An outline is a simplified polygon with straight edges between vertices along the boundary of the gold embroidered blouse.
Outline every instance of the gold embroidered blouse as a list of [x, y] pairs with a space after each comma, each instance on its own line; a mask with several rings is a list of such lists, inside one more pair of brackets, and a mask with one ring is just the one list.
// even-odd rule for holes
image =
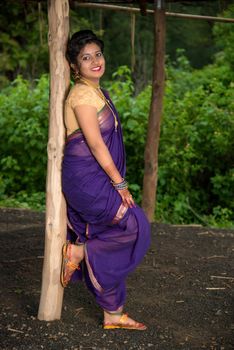
[[77, 83], [70, 89], [69, 93], [65, 102], [65, 113], [64, 117], [66, 130], [67, 132], [67, 136], [74, 132], [75, 130], [80, 129], [75, 115], [74, 108], [80, 105], [87, 105], [95, 107], [97, 111], [97, 113], [104, 107], [105, 103], [101, 98], [95, 91], [95, 88], [81, 83]]

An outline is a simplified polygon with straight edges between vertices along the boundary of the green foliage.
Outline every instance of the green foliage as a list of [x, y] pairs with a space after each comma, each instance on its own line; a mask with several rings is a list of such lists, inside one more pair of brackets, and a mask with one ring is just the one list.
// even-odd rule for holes
[[[196, 220], [207, 222], [212, 222], [211, 217], [219, 218], [223, 223], [223, 219], [231, 221], [231, 215], [234, 208], [232, 197], [232, 191], [234, 178], [232, 168], [233, 164], [232, 151], [234, 144], [233, 108], [234, 86], [230, 79], [230, 75], [224, 74], [229, 68], [216, 65], [209, 66], [200, 71], [183, 70], [183, 77], [180, 72], [179, 61], [177, 61], [177, 68], [169, 67], [164, 106], [164, 117], [162, 126], [159, 156], [159, 177], [157, 217], [169, 221], [184, 223]], [[184, 82], [180, 85], [178, 80], [181, 77]], [[202, 220], [200, 215], [205, 215], [206, 219]], [[219, 207], [222, 215], [218, 216]]]
[[18, 207], [26, 209], [31, 209], [40, 211], [44, 211], [45, 209], [45, 192], [36, 192], [29, 194], [25, 191], [21, 191], [10, 197], [4, 196], [3, 195], [2, 200], [0, 197], [0, 207], [13, 207], [17, 208]]
[[[39, 77], [43, 74], [49, 71], [48, 33], [48, 18], [46, 2], [16, 2], [10, 5], [6, 2], [0, 2], [0, 46], [1, 50], [0, 55], [0, 88], [5, 86], [12, 81], [19, 75], [31, 81]], [[87, 19], [80, 17], [77, 11], [70, 10], [70, 25], [71, 33], [84, 28], [96, 29]]]
[[1, 197], [10, 196], [18, 192], [30, 194], [36, 192], [44, 191], [45, 187], [46, 151], [48, 119], [48, 77], [44, 75], [36, 83], [34, 88], [31, 87], [28, 81], [24, 80], [19, 76], [9, 87], [4, 89], [0, 96], [0, 112], [1, 116], [0, 123], [0, 139], [1, 137], [0, 152], [2, 156], [0, 161], [1, 177], [0, 193]]
[[[220, 52], [217, 56], [219, 59], [221, 64], [226, 63], [230, 64], [230, 68], [231, 68], [230, 72], [233, 77], [234, 61], [234, 52], [233, 48], [234, 36], [233, 23], [225, 23], [227, 24], [223, 25], [220, 23], [216, 23], [214, 27], [214, 35], [216, 40], [216, 44], [220, 51]], [[233, 18], [234, 16], [234, 4], [229, 6], [227, 10], [222, 13], [222, 16], [225, 17]]]
[[[214, 226], [231, 227], [234, 206], [232, 191], [234, 183], [233, 159], [232, 152], [234, 140], [233, 112], [234, 108], [234, 85], [230, 79], [229, 66], [213, 64], [200, 71], [193, 70], [184, 56], [183, 52], [179, 52], [177, 61], [172, 64], [168, 62], [167, 69], [167, 78], [159, 153], [159, 165], [157, 199], [156, 220], [173, 223], [186, 223], [197, 222]], [[32, 86], [20, 77], [0, 94], [0, 118], [1, 155], [0, 205], [29, 207], [40, 210], [44, 208], [44, 197], [46, 166], [46, 153], [48, 118], [48, 77], [44, 75]], [[127, 159], [127, 178], [135, 198], [140, 204], [144, 164], [144, 150], [151, 93], [150, 85], [134, 98], [134, 87], [128, 67], [122, 66], [113, 75], [113, 80], [105, 83], [121, 116]]]
[[[183, 55], [183, 51], [179, 51], [177, 60], [174, 64], [168, 63], [167, 70], [167, 80], [164, 103], [164, 109], [159, 152], [159, 172], [156, 219], [165, 222], [184, 223], [199, 222], [204, 224], [228, 226], [232, 226], [234, 204], [232, 191], [234, 183], [232, 149], [234, 149], [234, 127], [233, 123], [234, 89], [228, 65], [224, 66], [218, 63], [208, 66], [201, 71], [193, 70], [188, 61]], [[131, 97], [133, 88], [128, 67], [121, 67], [114, 75], [109, 89], [122, 119], [125, 143], [127, 154], [127, 169], [128, 179], [135, 197], [139, 203], [141, 197], [140, 191], [143, 177], [144, 158], [143, 158], [151, 89], [149, 86], [135, 98]]]
[[136, 199], [139, 203], [141, 199], [141, 185], [143, 180], [144, 162], [143, 157], [147, 126], [147, 118], [149, 110], [150, 98], [150, 87], [148, 87], [135, 98], [133, 96], [134, 86], [131, 77], [129, 68], [125, 66], [121, 66], [113, 75], [113, 80], [109, 84], [108, 90], [117, 108], [118, 112], [121, 117], [124, 141], [127, 159], [127, 175], [129, 182], [133, 185], [130, 185]]
[[[13, 81], [19, 74], [32, 81], [49, 71], [49, 63], [47, 39], [48, 35], [48, 7], [46, 1], [0, 1], [0, 87], [6, 86], [9, 81]], [[130, 13], [107, 11], [100, 9], [77, 8], [76, 2], [70, 1], [70, 30], [71, 34], [81, 29], [91, 28], [105, 40], [105, 55], [108, 61], [106, 75], [110, 80], [112, 72], [122, 65], [131, 66], [131, 60], [133, 53], [131, 42], [132, 18]], [[180, 18], [167, 17], [167, 33], [166, 38], [167, 42], [166, 49], [170, 59], [175, 59], [176, 50], [178, 47], [183, 48], [193, 67], [202, 67], [212, 61], [214, 53], [219, 49], [214, 45], [214, 38], [212, 34], [213, 23], [206, 21], [193, 21]], [[153, 58], [153, 15], [136, 16], [135, 27], [135, 36], [134, 51], [135, 55], [134, 80], [135, 89], [137, 93], [145, 87], [151, 79]], [[205, 1], [186, 4], [186, 2], [166, 2], [168, 12], [179, 12], [214, 16], [234, 0], [222, 1]], [[225, 31], [228, 25], [220, 24], [220, 29]], [[148, 8], [152, 8], [154, 4], [148, 4]], [[231, 48], [229, 53], [233, 55]]]
[[10, 5], [5, 2], [0, 4], [0, 40], [2, 49], [0, 55], [0, 70], [1, 74], [0, 81], [0, 86], [5, 86], [9, 80], [13, 80], [16, 76], [20, 74], [29, 79], [41, 75], [43, 72], [48, 71], [48, 49], [47, 38], [48, 26], [47, 21], [46, 6], [36, 7], [32, 4], [24, 4], [21, 2], [15, 3]]
[[[232, 150], [234, 145], [233, 111], [234, 103], [234, 85], [231, 81], [227, 66], [211, 65], [201, 71], [192, 70], [187, 60], [180, 53], [175, 64], [167, 64], [167, 79], [159, 154], [159, 173], [156, 218], [161, 221], [175, 223], [201, 222], [213, 225], [231, 226], [232, 215], [234, 207], [232, 192], [234, 181]], [[44, 196], [46, 165], [46, 151], [48, 119], [48, 76], [43, 76], [32, 86], [20, 77], [0, 94], [0, 106], [1, 118], [0, 122], [1, 152], [3, 156], [0, 161], [1, 171], [0, 191], [1, 195], [0, 205], [22, 206], [27, 208], [42, 209], [44, 204]], [[147, 87], [136, 97], [132, 97], [134, 88], [129, 69], [125, 65], [114, 72], [112, 82], [107, 82], [106, 85], [121, 116], [127, 157], [127, 177], [130, 183], [130, 188], [139, 204], [140, 203], [144, 164], [144, 150], [150, 101], [151, 87]]]
[[[199, 70], [194, 70], [182, 50], [177, 50], [175, 62], [168, 59], [166, 71], [166, 84], [163, 115], [160, 140], [156, 219], [163, 222], [178, 223], [189, 223], [196, 222], [212, 226], [233, 227], [233, 214], [234, 206], [233, 195], [234, 175], [233, 162], [234, 136], [233, 113], [234, 109], [233, 56], [233, 33], [229, 27], [216, 24], [214, 30], [221, 51], [216, 55], [214, 63]], [[48, 77], [44, 75], [32, 84], [20, 77], [0, 93], [0, 132], [1, 142], [0, 149], [2, 156], [0, 163], [0, 205], [19, 205], [36, 209], [42, 209], [44, 204], [44, 196], [46, 165], [46, 153], [48, 118]], [[129, 68], [121, 65], [110, 80], [105, 83], [121, 117], [127, 158], [127, 178], [135, 198], [140, 204], [144, 164], [144, 150], [151, 93], [151, 86], [148, 86], [137, 95], [134, 86]]]

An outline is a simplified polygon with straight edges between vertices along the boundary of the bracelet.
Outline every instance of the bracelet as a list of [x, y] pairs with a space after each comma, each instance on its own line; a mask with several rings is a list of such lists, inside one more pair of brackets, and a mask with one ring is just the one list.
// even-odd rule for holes
[[118, 190], [123, 190], [128, 188], [128, 183], [124, 178], [123, 181], [119, 183], [114, 183], [112, 180], [111, 182], [115, 189]]

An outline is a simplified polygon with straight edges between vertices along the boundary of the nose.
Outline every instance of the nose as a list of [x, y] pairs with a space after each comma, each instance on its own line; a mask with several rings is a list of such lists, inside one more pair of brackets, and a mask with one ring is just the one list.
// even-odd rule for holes
[[96, 56], [92, 56], [92, 63], [97, 63], [98, 59]]

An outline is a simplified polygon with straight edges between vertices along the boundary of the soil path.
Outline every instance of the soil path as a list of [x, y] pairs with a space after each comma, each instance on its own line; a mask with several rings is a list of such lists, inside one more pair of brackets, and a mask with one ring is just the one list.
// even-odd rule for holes
[[69, 286], [65, 291], [62, 320], [53, 322], [42, 322], [36, 319], [40, 294], [44, 241], [44, 214], [25, 210], [0, 209], [1, 278], [0, 296], [1, 308], [0, 322], [1, 332], [0, 349], [5, 350], [78, 350], [89, 349], [106, 350], [157, 349], [161, 350], [194, 349], [202, 349], [219, 350], [234, 349], [234, 310], [233, 306], [234, 266], [234, 231], [209, 229], [199, 226], [152, 225], [152, 245], [144, 261], [128, 280], [128, 298], [126, 308], [130, 315], [149, 325], [147, 331], [141, 332], [121, 330], [113, 331], [104, 331], [101, 326], [102, 318], [101, 310], [97, 307], [93, 299], [82, 283]]

